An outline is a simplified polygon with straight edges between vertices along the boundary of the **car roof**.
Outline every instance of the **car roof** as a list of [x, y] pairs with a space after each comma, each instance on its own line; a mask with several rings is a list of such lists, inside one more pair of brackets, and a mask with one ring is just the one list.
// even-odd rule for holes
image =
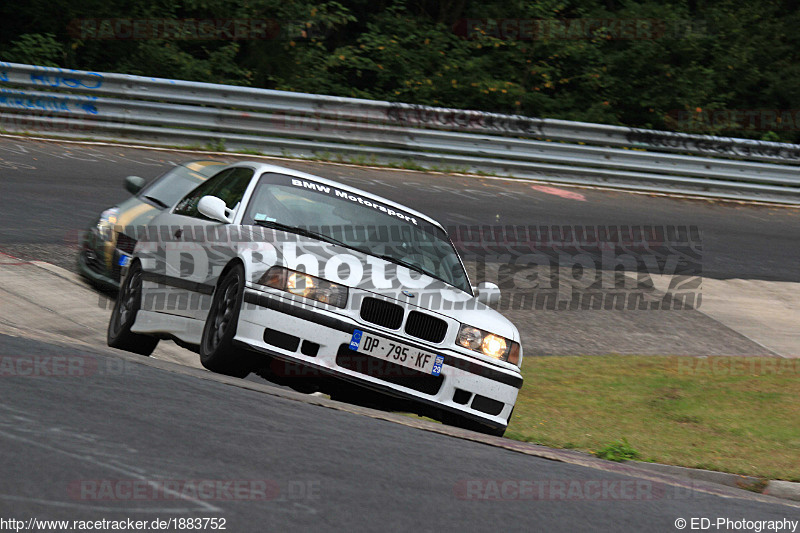
[[258, 174], [265, 172], [271, 172], [283, 174], [302, 179], [309, 179], [319, 183], [335, 187], [341, 190], [360, 195], [401, 209], [427, 222], [436, 226], [444, 231], [444, 227], [437, 221], [422, 213], [397, 202], [351, 186], [332, 180], [315, 175], [292, 169], [271, 164], [254, 161], [241, 161], [230, 165], [231, 167], [242, 166], [255, 167]]

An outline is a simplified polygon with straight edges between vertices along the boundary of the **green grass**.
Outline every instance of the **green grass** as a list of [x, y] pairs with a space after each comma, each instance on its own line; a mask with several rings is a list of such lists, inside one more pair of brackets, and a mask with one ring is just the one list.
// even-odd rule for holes
[[546, 357], [525, 359], [523, 366], [525, 380], [506, 437], [561, 448], [572, 448], [625, 459], [625, 453], [637, 454], [640, 460], [729, 472], [769, 479], [800, 480], [800, 360], [731, 357], [702, 359], [671, 357], [610, 355], [597, 357]]
[[620, 462], [627, 460], [635, 460], [640, 458], [639, 452], [635, 450], [625, 438], [621, 439], [621, 440], [610, 443], [593, 453], [598, 457], [607, 460]]

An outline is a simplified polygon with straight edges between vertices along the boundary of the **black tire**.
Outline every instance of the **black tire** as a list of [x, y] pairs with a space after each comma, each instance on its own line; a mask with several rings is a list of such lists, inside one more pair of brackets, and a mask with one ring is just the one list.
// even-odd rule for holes
[[233, 339], [236, 333], [243, 298], [245, 279], [244, 267], [240, 264], [236, 264], [227, 272], [219, 283], [214, 293], [211, 308], [205, 324], [199, 349], [201, 364], [208, 370], [229, 376], [243, 378], [250, 374], [255, 368], [254, 358], [251, 353], [233, 346]]
[[120, 286], [118, 296], [109, 323], [107, 333], [107, 344], [112, 347], [146, 356], [151, 355], [159, 341], [158, 338], [131, 332], [131, 328], [134, 323], [141, 305], [142, 289], [142, 271], [140, 263], [136, 262], [130, 268], [128, 274]]

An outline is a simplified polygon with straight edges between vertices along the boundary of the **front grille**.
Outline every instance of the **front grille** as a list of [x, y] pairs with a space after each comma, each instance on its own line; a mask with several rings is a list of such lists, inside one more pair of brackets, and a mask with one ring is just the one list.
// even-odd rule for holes
[[117, 242], [116, 247], [125, 253], [129, 255], [133, 254], [134, 249], [138, 241], [122, 233], [117, 233]]
[[368, 297], [363, 299], [360, 312], [360, 317], [366, 321], [391, 329], [399, 329], [402, 323], [404, 313], [402, 307], [398, 305], [374, 298]]
[[436, 376], [427, 374], [355, 351], [350, 349], [348, 344], [342, 344], [337, 353], [336, 362], [338, 366], [388, 382], [421, 392], [425, 394], [434, 395], [439, 392], [444, 379], [442, 375]]
[[[117, 233], [117, 237], [116, 248], [127, 255], [133, 254], [134, 249], [138, 241], [122, 233]], [[115, 281], [120, 281], [121, 277], [121, 267], [119, 263], [119, 256], [115, 253], [113, 257], [112, 271], [111, 276]]]
[[406, 323], [405, 330], [409, 335], [435, 343], [440, 343], [445, 337], [447, 330], [447, 324], [445, 321], [429, 315], [415, 311], [410, 312]]
[[101, 263], [95, 252], [87, 247], [81, 252], [86, 264], [91, 268], [97, 271], [101, 271], [105, 266]]

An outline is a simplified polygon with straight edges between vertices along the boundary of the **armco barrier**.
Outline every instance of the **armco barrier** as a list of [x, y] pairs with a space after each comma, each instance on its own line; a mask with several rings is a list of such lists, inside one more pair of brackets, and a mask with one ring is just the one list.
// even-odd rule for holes
[[327, 158], [382, 163], [412, 162], [422, 166], [571, 183], [611, 186], [657, 192], [679, 192], [718, 197], [800, 204], [800, 145], [686, 134], [491, 113], [203, 83], [5, 63], [0, 63], [0, 128], [9, 132], [47, 133], [56, 136], [188, 146], [223, 146], [232, 150], [254, 150], [264, 154]]

